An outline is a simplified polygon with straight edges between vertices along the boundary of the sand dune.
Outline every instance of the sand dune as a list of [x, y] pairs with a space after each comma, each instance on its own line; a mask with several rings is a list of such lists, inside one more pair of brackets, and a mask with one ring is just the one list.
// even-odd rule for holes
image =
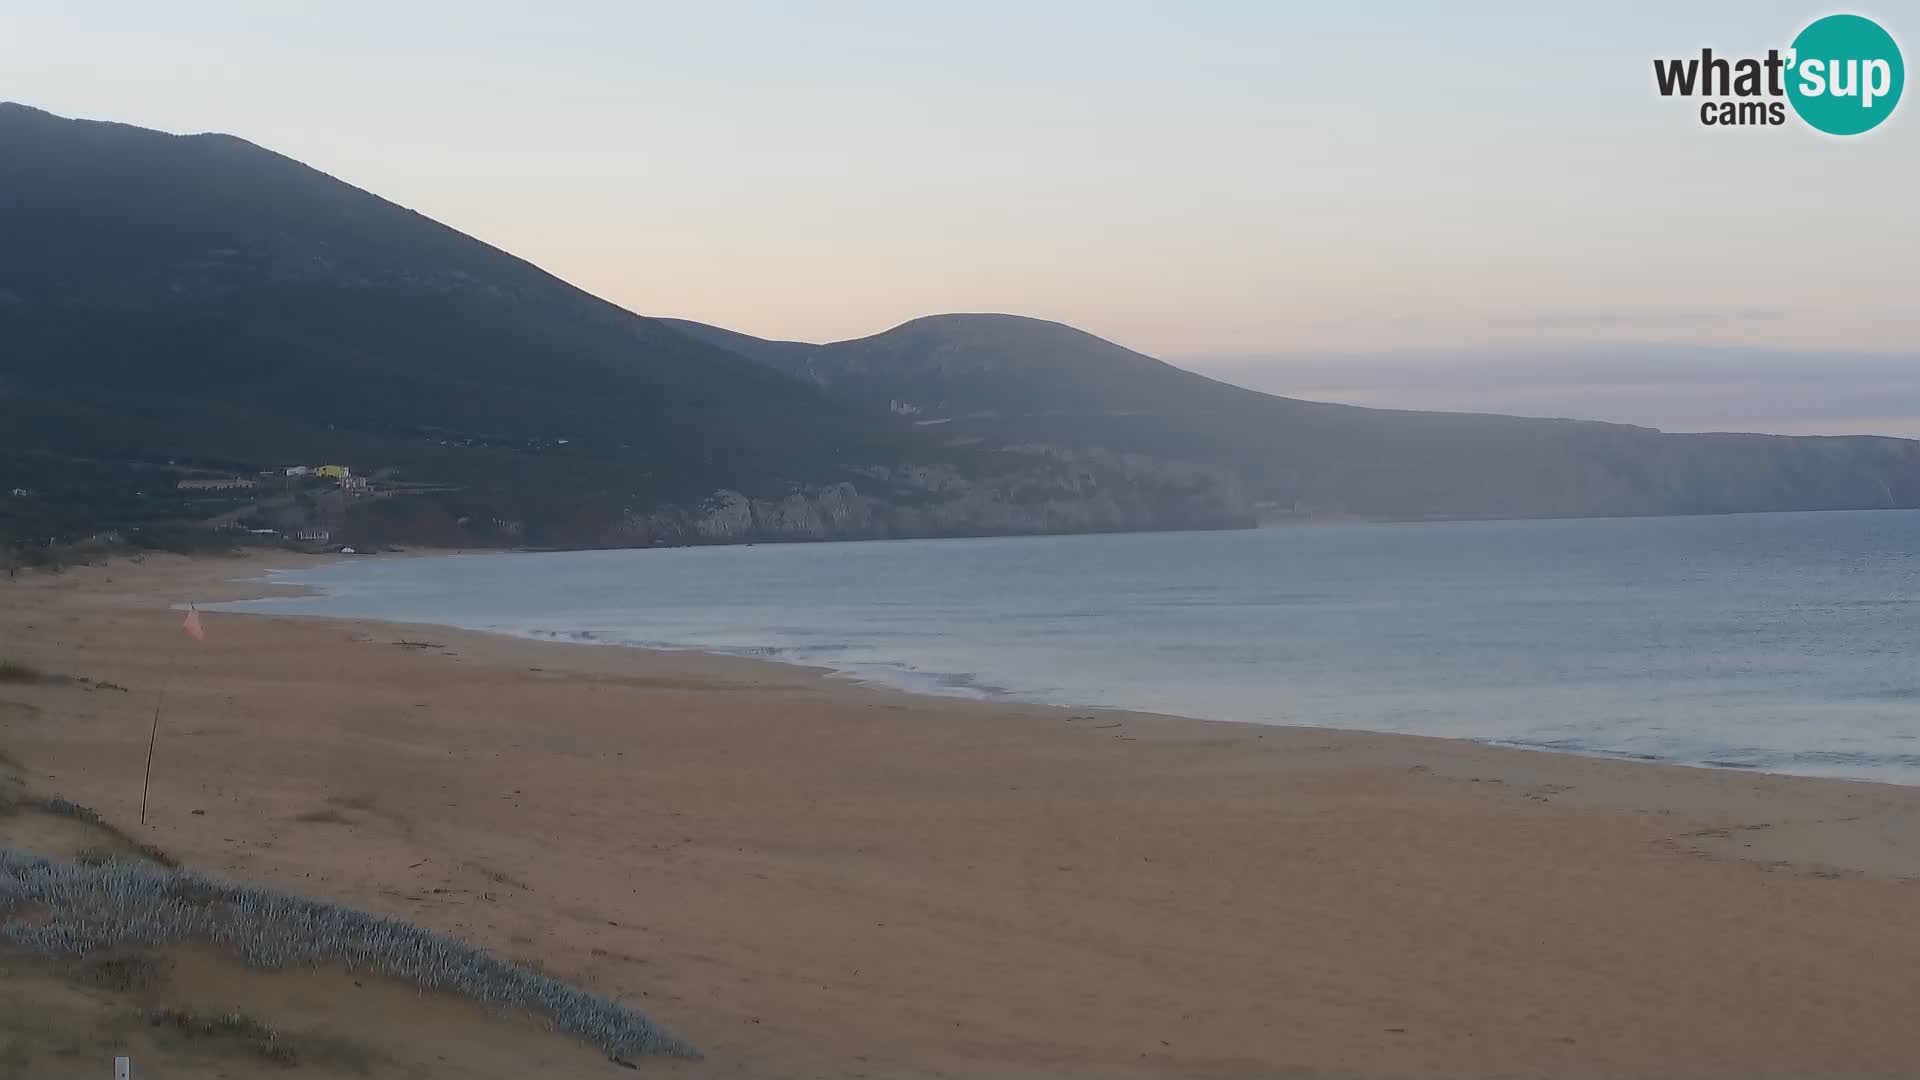
[[[653, 1075], [890, 1077], [1907, 1076], [1920, 1042], [1905, 1012], [1920, 989], [1918, 796], [1907, 789], [1530, 754], [1443, 741], [915, 698], [750, 661], [535, 643], [430, 628], [208, 614], [206, 644], [184, 643], [169, 603], [258, 593], [224, 582], [265, 564], [158, 559], [0, 582], [0, 654], [81, 681], [0, 685], [0, 792], [59, 795], [96, 808], [127, 835], [119, 842], [42, 813], [0, 815], [0, 845], [69, 854], [100, 845], [153, 846], [197, 869], [407, 918], [636, 1006], [700, 1047], [703, 1061], [640, 1060]], [[244, 1010], [311, 1049], [292, 1075], [623, 1075], [602, 1053], [521, 1017], [328, 969], [265, 974], [191, 947], [165, 957], [166, 979], [139, 991], [104, 988], [72, 965], [14, 956], [0, 962], [0, 1074], [65, 1075], [131, 1049], [155, 1076], [259, 1075], [255, 1048], [149, 1025], [142, 1009]], [[176, 658], [156, 763], [151, 827], [136, 825], [148, 718]]]

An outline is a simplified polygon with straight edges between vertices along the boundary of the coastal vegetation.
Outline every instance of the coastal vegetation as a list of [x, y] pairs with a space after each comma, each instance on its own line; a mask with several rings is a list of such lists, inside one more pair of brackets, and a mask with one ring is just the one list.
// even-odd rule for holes
[[46, 680], [48, 676], [37, 668], [18, 660], [0, 659], [0, 683], [38, 683]]
[[[340, 904], [216, 878], [182, 867], [167, 851], [131, 836], [88, 805], [57, 797], [0, 799], [0, 950], [71, 962], [70, 974], [87, 985], [125, 993], [146, 990], [164, 981], [167, 947], [195, 943], [212, 945], [256, 969], [271, 971], [332, 965], [466, 998], [488, 1007], [525, 1011], [621, 1060], [644, 1054], [696, 1056], [689, 1044], [611, 998], [574, 987], [457, 938]], [[292, 1064], [299, 1047], [251, 1016], [151, 1010], [147, 1020], [195, 1037], [237, 1039], [270, 1060]], [[37, 814], [78, 822], [93, 838], [65, 859], [10, 847], [5, 821]], [[0, 753], [0, 764], [17, 771], [18, 763]]]
[[[693, 1048], [641, 1014], [609, 998], [567, 985], [452, 937], [334, 903], [219, 880], [187, 869], [159, 867], [128, 859], [65, 861], [0, 847], [0, 942], [38, 955], [84, 959], [108, 951], [204, 942], [219, 946], [254, 967], [269, 970], [333, 964], [467, 997], [486, 1006], [526, 1010], [545, 1017], [554, 1029], [578, 1037], [619, 1058], [651, 1053], [693, 1057]], [[270, 1043], [272, 1033], [263, 1026], [251, 1034]]]

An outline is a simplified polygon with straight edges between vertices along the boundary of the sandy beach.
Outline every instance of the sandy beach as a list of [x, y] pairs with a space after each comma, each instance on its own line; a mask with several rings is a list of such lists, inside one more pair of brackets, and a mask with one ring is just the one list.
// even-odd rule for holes
[[[124, 838], [25, 809], [0, 814], [0, 845], [68, 856], [89, 845], [152, 844], [189, 867], [404, 917], [636, 1006], [701, 1049], [702, 1061], [638, 1060], [641, 1073], [694, 1077], [1855, 1077], [1912, 1075], [1920, 1037], [1908, 1014], [1920, 984], [1920, 793], [1912, 789], [1510, 751], [1462, 742], [908, 696], [745, 659], [533, 642], [419, 626], [208, 613], [204, 644], [185, 640], [171, 604], [259, 595], [262, 586], [232, 582], [296, 560], [278, 554], [240, 560], [160, 558], [0, 580], [0, 654], [62, 679], [0, 685], [0, 799], [63, 797], [95, 808]], [[146, 1063], [142, 1076], [259, 1075], [260, 1062], [218, 1040], [174, 1038], [140, 1018], [143, 1007], [243, 1008], [315, 1048], [289, 1076], [623, 1076], [604, 1055], [523, 1017], [337, 970], [260, 973], [199, 947], [178, 950], [164, 983], [124, 993], [85, 983], [60, 962], [0, 956], [0, 1076], [96, 1075], [116, 1050]], [[149, 825], [137, 824], [148, 724], [165, 683]]]

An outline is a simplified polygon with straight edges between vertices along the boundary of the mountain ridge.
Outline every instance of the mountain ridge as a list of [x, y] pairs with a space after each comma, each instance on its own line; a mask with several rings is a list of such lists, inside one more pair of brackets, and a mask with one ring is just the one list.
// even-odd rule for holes
[[[15, 106], [0, 108], [0, 461], [10, 477], [0, 488], [38, 493], [0, 502], [0, 531], [43, 535], [194, 512], [151, 491], [185, 468], [251, 472], [338, 460], [441, 492], [349, 513], [335, 524], [364, 538], [431, 535], [444, 542], [518, 541], [558, 547], [757, 538], [760, 526], [721, 507], [767, 507], [766, 527], [785, 538], [1020, 530], [1021, 515], [997, 505], [1037, 483], [1053, 515], [1030, 514], [1036, 530], [1067, 520], [1108, 528], [1224, 524], [1236, 518], [1223, 492], [1207, 507], [1183, 479], [1156, 493], [1140, 472], [1104, 462], [1087, 466], [1122, 490], [1098, 493], [1059, 460], [956, 447], [582, 291], [535, 265], [295, 160], [229, 135], [177, 135]], [[899, 479], [938, 464], [977, 484], [942, 513], [928, 508], [940, 498]], [[859, 497], [860, 514], [822, 517], [787, 505], [795, 497], [847, 504], [845, 484]], [[498, 536], [473, 535], [474, 523], [500, 523]]]
[[1648, 427], [1591, 420], [1373, 408], [1282, 397], [1211, 379], [1060, 323], [1023, 316], [955, 313], [917, 318], [863, 338], [819, 344], [770, 342], [680, 319], [667, 324], [814, 383], [848, 400], [986, 439], [1025, 440], [1147, 454], [1230, 468], [1273, 517], [1327, 515], [1390, 518], [1607, 516], [1920, 506], [1920, 442], [1885, 436], [1783, 436], [1741, 433], [1667, 433]]
[[527, 261], [278, 153], [226, 134], [176, 135], [0, 104], [0, 468], [0, 490], [29, 491], [0, 502], [0, 534], [39, 535], [207, 514], [210, 507], [162, 492], [185, 476], [349, 460], [384, 483], [371, 502], [347, 500], [335, 522], [356, 538], [576, 546], [1245, 525], [1254, 506], [1275, 519], [1547, 517], [1920, 506], [1920, 443], [1888, 438], [1673, 434], [1607, 422], [1377, 409], [1278, 397], [1211, 379], [1058, 322], [989, 312], [928, 315], [866, 337], [822, 344], [771, 341], [688, 321], [651, 319], [587, 293]]
[[[1088, 343], [1128, 358], [1129, 365], [1144, 369], [1164, 369], [1165, 374], [1191, 384], [1207, 383], [1224, 393], [1322, 410], [1349, 410], [1379, 414], [1439, 415], [1488, 418], [1502, 421], [1589, 424], [1663, 434], [1658, 428], [1616, 421], [1516, 414], [1479, 410], [1436, 410], [1368, 406], [1293, 397], [1250, 388], [1142, 353], [1061, 321], [1001, 312], [949, 312], [916, 317], [870, 335], [818, 343], [787, 339], [760, 339], [744, 333], [677, 317], [656, 317], [662, 323], [766, 365], [819, 382], [840, 376], [821, 376], [812, 361], [844, 349], [857, 348], [900, 334], [991, 326], [1040, 328], [1061, 342]], [[1036, 342], [1005, 339], [1005, 345], [1035, 346]], [[1838, 437], [1893, 438], [1889, 436], [1863, 435]]]

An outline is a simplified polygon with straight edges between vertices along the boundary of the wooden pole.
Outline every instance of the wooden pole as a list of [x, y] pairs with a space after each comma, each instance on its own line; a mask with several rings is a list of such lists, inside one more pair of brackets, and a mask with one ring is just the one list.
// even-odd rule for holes
[[148, 799], [150, 788], [151, 772], [157, 738], [157, 729], [164, 704], [165, 697], [179, 660], [182, 645], [177, 645], [170, 657], [158, 695], [150, 727], [150, 738], [144, 774], [140, 818], [140, 824], [144, 826], [147, 820]]

